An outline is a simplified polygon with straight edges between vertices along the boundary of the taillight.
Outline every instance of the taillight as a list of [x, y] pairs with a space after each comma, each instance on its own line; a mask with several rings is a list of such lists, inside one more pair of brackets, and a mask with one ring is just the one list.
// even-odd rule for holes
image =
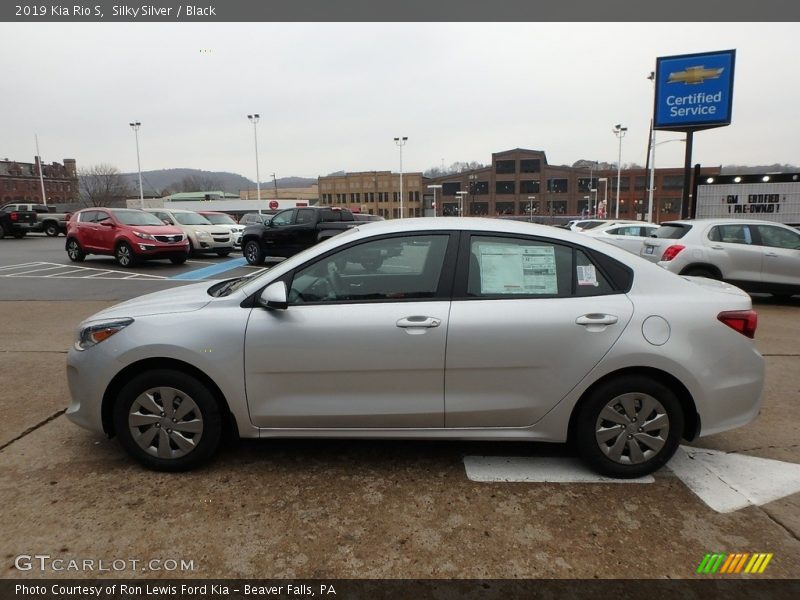
[[661, 259], [663, 261], [669, 261], [675, 258], [686, 246], [676, 244], [668, 247], [664, 252]]
[[718, 320], [747, 337], [753, 339], [757, 326], [757, 313], [753, 310], [745, 311], [725, 311], [718, 314]]
[[18, 219], [18, 215], [16, 212], [12, 212], [11, 211], [10, 216], [11, 221], [17, 221]]

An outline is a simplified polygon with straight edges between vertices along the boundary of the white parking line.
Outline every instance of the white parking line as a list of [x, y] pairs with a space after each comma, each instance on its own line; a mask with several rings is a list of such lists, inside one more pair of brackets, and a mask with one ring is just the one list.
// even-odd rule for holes
[[7, 270], [21, 268], [25, 268], [39, 265], [45, 263], [37, 262], [32, 262], [28, 263], [24, 263], [15, 265], [8, 265], [0, 267], [0, 270]]
[[52, 278], [61, 276], [65, 276], [71, 273], [76, 273], [83, 272], [85, 268], [78, 268], [64, 272], [43, 276], [46, 278]]
[[479, 482], [576, 483], [654, 483], [654, 478], [649, 476], [633, 479], [617, 479], [605, 477], [590, 471], [577, 459], [569, 457], [503, 457], [465, 456], [464, 463], [468, 479]]
[[[89, 279], [87, 278], [110, 280], [165, 280], [169, 278], [162, 275], [156, 275], [111, 269], [103, 269], [90, 267], [43, 262], [32, 262], [15, 265], [7, 265], [0, 268], [0, 277], [13, 278], [42, 278]], [[66, 276], [74, 273], [86, 273], [82, 276], [78, 275]], [[53, 273], [44, 274], [49, 271], [57, 271]]]
[[63, 265], [58, 265], [54, 266], [44, 267], [40, 266], [34, 269], [20, 272], [13, 273], [5, 276], [9, 277], [30, 276], [31, 273], [40, 273], [40, 272], [63, 268]]

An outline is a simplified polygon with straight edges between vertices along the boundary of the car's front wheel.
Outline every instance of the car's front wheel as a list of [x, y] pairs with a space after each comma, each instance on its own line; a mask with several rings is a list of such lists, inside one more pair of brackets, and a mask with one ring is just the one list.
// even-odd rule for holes
[[224, 250], [217, 250], [216, 253], [219, 257], [226, 257], [231, 254], [231, 249], [226, 249]]
[[170, 258], [170, 261], [174, 264], [178, 265], [186, 263], [186, 262], [188, 258], [188, 254], [186, 255], [177, 256]]
[[136, 257], [130, 245], [122, 241], [117, 247], [115, 251], [115, 258], [117, 263], [121, 266], [126, 268], [134, 266], [136, 262]]
[[263, 264], [265, 258], [258, 242], [254, 240], [249, 240], [244, 247], [244, 255], [248, 263], [252, 265], [259, 265]]
[[183, 372], [171, 370], [154, 370], [140, 374], [129, 381], [120, 392], [114, 408], [114, 421], [115, 431], [124, 449], [135, 459], [149, 468], [164, 471], [182, 471], [196, 467], [206, 461], [215, 453], [221, 438], [222, 422], [218, 403], [209, 389], [196, 378]]
[[638, 374], [609, 380], [594, 389], [579, 407], [575, 424], [574, 439], [582, 459], [594, 470], [604, 475], [616, 478], [634, 478], [650, 474], [665, 464], [677, 450], [684, 428], [684, 415], [678, 398], [668, 387], [659, 381]]

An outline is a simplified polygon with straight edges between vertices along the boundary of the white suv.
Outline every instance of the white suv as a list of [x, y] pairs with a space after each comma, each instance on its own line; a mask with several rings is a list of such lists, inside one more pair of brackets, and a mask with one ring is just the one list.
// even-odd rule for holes
[[144, 210], [153, 214], [163, 221], [179, 228], [185, 232], [190, 242], [190, 255], [205, 252], [213, 252], [222, 257], [229, 255], [234, 249], [233, 234], [227, 226], [214, 225], [207, 219], [196, 212], [182, 209], [153, 208]]
[[699, 219], [666, 222], [649, 238], [644, 240], [639, 255], [677, 274], [700, 276], [724, 280], [750, 292], [767, 292], [780, 297], [789, 297], [800, 292], [800, 231], [782, 224], [768, 221], [737, 219]]

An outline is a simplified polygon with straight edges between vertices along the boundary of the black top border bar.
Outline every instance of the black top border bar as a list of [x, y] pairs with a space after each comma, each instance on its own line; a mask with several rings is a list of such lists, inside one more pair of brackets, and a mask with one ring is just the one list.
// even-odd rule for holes
[[[783, 22], [800, 21], [800, 3], [783, 0], [763, 0], [745, 3], [715, 0], [671, 0], [667, 2], [652, 2], [639, 0], [483, 0], [132, 0], [13, 0], [0, 6], [0, 22], [577, 22], [710, 22]], [[681, 36], [681, 30], [676, 27], [676, 35]], [[615, 35], [613, 31], [606, 31], [606, 35]]]

